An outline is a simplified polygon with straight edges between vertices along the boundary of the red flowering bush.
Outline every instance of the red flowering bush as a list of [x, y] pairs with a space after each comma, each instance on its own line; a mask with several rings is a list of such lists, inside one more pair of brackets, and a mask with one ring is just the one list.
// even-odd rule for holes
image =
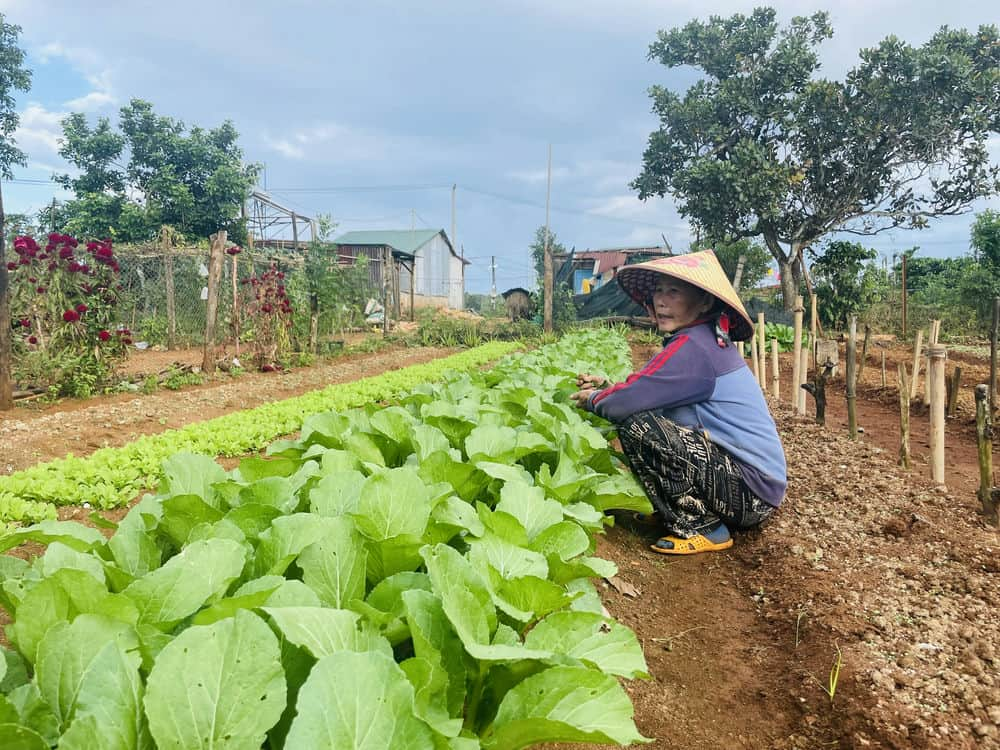
[[58, 386], [62, 395], [84, 395], [113, 372], [115, 366], [127, 353], [127, 335], [111, 336], [121, 287], [118, 281], [119, 266], [110, 241], [94, 241], [82, 246], [74, 237], [52, 232], [43, 247], [31, 236], [18, 236], [13, 243], [16, 259], [6, 264], [10, 273], [12, 324], [15, 345], [32, 378], [37, 380], [47, 373], [45, 385]]
[[290, 349], [290, 337], [289, 330], [292, 324], [292, 308], [284, 284], [284, 273], [278, 270], [277, 265], [273, 263], [267, 271], [241, 280], [240, 315], [246, 327], [245, 334], [252, 347], [254, 364], [263, 371], [273, 371], [287, 355]]

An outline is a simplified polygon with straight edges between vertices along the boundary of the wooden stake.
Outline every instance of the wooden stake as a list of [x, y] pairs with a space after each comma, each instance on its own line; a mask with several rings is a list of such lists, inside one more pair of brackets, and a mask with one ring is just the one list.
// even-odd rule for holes
[[800, 373], [801, 367], [802, 331], [803, 307], [803, 300], [802, 295], [795, 297], [794, 312], [793, 360], [792, 361], [793, 369], [792, 374], [791, 407], [796, 410], [799, 400], [799, 385], [802, 381]]
[[835, 366], [832, 360], [827, 360], [822, 366], [822, 370], [820, 370], [818, 365], [812, 382], [801, 385], [804, 392], [811, 394], [815, 400], [815, 422], [821, 425], [825, 425], [825, 417], [826, 395], [825, 390], [826, 384], [833, 371]]
[[759, 368], [760, 376], [760, 385], [766, 394], [767, 388], [767, 361], [767, 349], [765, 333], [765, 316], [764, 312], [758, 312], [757, 319], [758, 353], [760, 360]]
[[[0, 191], [0, 411], [5, 411], [13, 409], [13, 346], [11, 330], [11, 321], [10, 298], [8, 270], [6, 264], [6, 243], [4, 227], [5, 218], [3, 206], [2, 193]], [[4, 94], [6, 99], [7, 84], [4, 80]]]
[[998, 329], [1000, 329], [1000, 297], [995, 297], [993, 301], [993, 314], [991, 332], [990, 382], [988, 387], [989, 393], [989, 415], [991, 422], [996, 412], [997, 372], [998, 346]]
[[759, 368], [760, 361], [758, 353], [758, 349], [757, 336], [755, 335], [750, 338], [751, 358], [751, 362], [753, 374], [759, 385], [761, 384], [763, 380]]
[[806, 373], [808, 369], [809, 347], [803, 347], [801, 353], [800, 374], [801, 380], [797, 389], [798, 393], [797, 414], [804, 416], [806, 413], [806, 390], [802, 387], [807, 381]]
[[957, 403], [960, 390], [962, 370], [961, 366], [956, 366], [952, 376], [947, 382], [947, 401], [946, 416], [951, 417], [955, 417], [957, 410]]
[[944, 467], [945, 455], [944, 451], [945, 441], [945, 390], [944, 386], [946, 350], [943, 346], [936, 344], [928, 348], [929, 362], [927, 377], [929, 384], [931, 471], [932, 481], [943, 485], [945, 481]]
[[392, 265], [392, 248], [387, 245], [383, 248], [382, 269], [382, 282], [383, 286], [382, 295], [383, 319], [383, 338], [388, 337], [389, 331], [389, 319], [390, 315], [389, 304], [391, 277], [390, 269]]
[[848, 418], [848, 426], [849, 438], [853, 440], [857, 438], [856, 395], [855, 391], [856, 385], [856, 316], [851, 315], [849, 319], [849, 335], [847, 343], [846, 362], [846, 394]]
[[882, 389], [887, 387], [886, 367], [886, 354], [884, 348], [881, 352], [881, 385]]
[[982, 511], [988, 523], [994, 526], [1000, 527], [1000, 490], [992, 485], [992, 456], [991, 421], [990, 416], [987, 412], [989, 387], [984, 384], [978, 384], [975, 389], [976, 415], [976, 424], [980, 483], [977, 494], [982, 506]]
[[232, 316], [234, 335], [235, 356], [238, 358], [240, 351], [240, 328], [239, 311], [238, 278], [238, 262], [237, 255], [233, 255], [231, 272], [232, 280], [232, 292], [233, 296], [232, 303]]
[[910, 387], [910, 382], [905, 363], [900, 362], [898, 366], [899, 378], [899, 390], [900, 424], [901, 431], [899, 455], [899, 464], [905, 469], [910, 469], [911, 463], [909, 445]]
[[931, 402], [929, 364], [929, 352], [930, 348], [937, 345], [939, 336], [940, 324], [940, 320], [932, 320], [930, 324], [929, 331], [927, 351], [924, 357], [927, 360], [925, 368], [926, 376], [924, 382], [924, 388], [923, 403], [929, 405]]
[[779, 360], [779, 344], [777, 339], [771, 339], [771, 346], [772, 380], [771, 378], [772, 397], [777, 402], [780, 398], [780, 383]]
[[209, 262], [208, 293], [205, 339], [203, 349], [203, 358], [202, 369], [205, 374], [212, 375], [215, 371], [215, 330], [219, 299], [219, 291], [224, 255], [225, 245], [227, 241], [227, 231], [222, 230], [211, 236], [211, 246]]
[[916, 396], [917, 385], [919, 378], [920, 361], [922, 345], [923, 332], [920, 328], [917, 332], [914, 348], [914, 352], [913, 365], [910, 383], [909, 398], [912, 401]]
[[859, 361], [857, 371], [857, 382], [863, 382], [863, 373], [868, 352], [871, 333], [870, 325], [865, 324], [864, 331], [864, 336], [860, 360]]
[[174, 350], [176, 346], [176, 311], [174, 269], [174, 262], [168, 227], [162, 226], [160, 236], [160, 248], [163, 255], [167, 321], [168, 326], [167, 337], [167, 350]]

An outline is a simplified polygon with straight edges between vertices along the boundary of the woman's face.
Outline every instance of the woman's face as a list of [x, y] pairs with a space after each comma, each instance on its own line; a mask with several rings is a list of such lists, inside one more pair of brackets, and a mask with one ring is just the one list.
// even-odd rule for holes
[[662, 276], [658, 279], [652, 298], [652, 313], [660, 332], [669, 333], [689, 325], [705, 315], [713, 307], [714, 299], [712, 295], [688, 283], [670, 277]]

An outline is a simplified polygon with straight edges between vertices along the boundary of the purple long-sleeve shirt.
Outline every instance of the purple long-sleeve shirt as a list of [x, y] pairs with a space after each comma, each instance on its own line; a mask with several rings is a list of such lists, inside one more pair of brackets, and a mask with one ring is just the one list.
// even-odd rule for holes
[[733, 345], [720, 346], [710, 324], [698, 323], [676, 332], [666, 340], [664, 348], [641, 369], [625, 380], [592, 394], [586, 407], [613, 422], [621, 422], [631, 415], [642, 411], [657, 410], [679, 425], [699, 431], [714, 443], [724, 448], [740, 463], [747, 486], [762, 499], [773, 506], [780, 505], [787, 487], [785, 456], [776, 428], [759, 385]]

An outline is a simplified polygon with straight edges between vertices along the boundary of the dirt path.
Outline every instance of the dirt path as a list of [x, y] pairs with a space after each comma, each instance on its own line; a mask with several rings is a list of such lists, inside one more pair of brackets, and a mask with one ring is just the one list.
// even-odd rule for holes
[[[161, 389], [151, 394], [121, 394], [80, 401], [65, 401], [45, 407], [17, 408], [7, 416], [0, 416], [0, 472], [11, 473], [40, 462], [63, 457], [68, 453], [86, 455], [101, 447], [124, 445], [142, 435], [155, 433], [297, 395], [336, 383], [346, 382], [442, 357], [455, 350], [419, 347], [413, 348], [399, 347], [368, 354], [347, 355], [312, 366], [278, 373], [246, 373], [236, 378], [222, 375], [206, 384], [175, 391]], [[156, 367], [177, 359], [184, 360], [184, 353], [163, 353], [171, 356], [164, 362], [155, 362]]]

